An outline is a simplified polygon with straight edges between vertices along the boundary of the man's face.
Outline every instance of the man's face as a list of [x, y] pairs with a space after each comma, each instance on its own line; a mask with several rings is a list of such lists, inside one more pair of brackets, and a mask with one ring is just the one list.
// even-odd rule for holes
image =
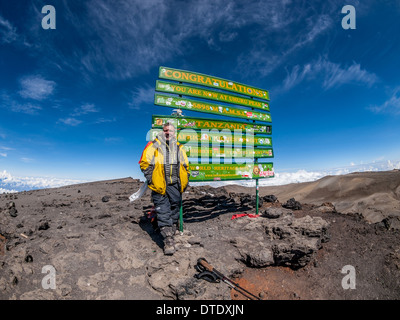
[[163, 128], [163, 130], [165, 137], [166, 141], [168, 141], [174, 137], [175, 133], [175, 128], [172, 126], [168, 125]]

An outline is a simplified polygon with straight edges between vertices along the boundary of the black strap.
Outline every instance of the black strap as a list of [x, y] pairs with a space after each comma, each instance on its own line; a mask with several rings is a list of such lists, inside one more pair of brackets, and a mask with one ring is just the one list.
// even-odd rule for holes
[[215, 274], [209, 271], [204, 271], [197, 274], [194, 276], [198, 279], [202, 279], [205, 280], [209, 282], [215, 283], [219, 283], [220, 281]]

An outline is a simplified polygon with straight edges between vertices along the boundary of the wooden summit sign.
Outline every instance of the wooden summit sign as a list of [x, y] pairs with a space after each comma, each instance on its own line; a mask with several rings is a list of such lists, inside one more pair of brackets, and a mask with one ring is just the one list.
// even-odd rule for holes
[[269, 100], [269, 92], [265, 90], [260, 89], [250, 86], [227, 80], [215, 77], [197, 73], [164, 67], [159, 67], [159, 78], [178, 81], [183, 82], [191, 83], [214, 88], [215, 89], [220, 89], [229, 91], [258, 98], [260, 99]]
[[234, 130], [241, 130], [245, 131], [247, 130], [256, 133], [271, 134], [272, 130], [272, 125], [264, 125], [256, 124], [248, 122], [242, 122], [222, 120], [211, 119], [205, 118], [184, 117], [180, 117], [157, 115], [152, 115], [152, 128], [162, 128], [165, 123], [170, 122], [174, 124], [178, 129], [193, 129], [197, 130], [204, 129], [216, 129], [221, 130], [225, 129]]
[[242, 148], [220, 147], [199, 148], [192, 145], [185, 144], [184, 147], [188, 157], [192, 158], [207, 157], [218, 158], [222, 159], [227, 158], [231, 159], [232, 158], [236, 159], [243, 158], [273, 158], [273, 152], [272, 148]]
[[[258, 187], [259, 179], [275, 177], [273, 162], [258, 162], [258, 159], [274, 157], [271, 135], [272, 131], [269, 101], [269, 92], [259, 88], [204, 74], [165, 67], [160, 66], [159, 71], [159, 78], [164, 80], [157, 80], [154, 104], [163, 107], [175, 108], [175, 114], [170, 116], [158, 115], [152, 115], [152, 129], [148, 134], [148, 138], [152, 140], [165, 123], [172, 123], [177, 129], [177, 139], [184, 147], [189, 158], [189, 165], [191, 173], [189, 181], [209, 181], [244, 180], [256, 179], [256, 214], [258, 214]], [[218, 118], [203, 118], [183, 115], [182, 109], [189, 112], [202, 112]], [[183, 217], [181, 204], [180, 215], [180, 227], [182, 232]], [[225, 120], [217, 117], [232, 117], [240, 121]]]
[[[258, 162], [258, 159], [273, 157], [272, 142], [272, 130], [268, 91], [259, 88], [204, 74], [165, 67], [159, 67], [159, 78], [156, 82], [156, 91], [153, 104], [160, 106], [174, 108], [177, 113], [170, 116], [158, 115], [152, 115], [152, 129], [149, 134], [152, 140], [166, 122], [171, 123], [177, 128], [177, 140], [183, 144], [189, 158], [191, 172], [190, 181], [206, 181], [256, 179], [257, 193], [258, 200], [258, 179], [274, 177], [273, 162]], [[200, 112], [210, 114], [215, 118], [205, 118], [183, 115], [181, 110], [191, 112]], [[235, 121], [217, 118], [219, 117], [237, 118]], [[213, 159], [212, 164], [207, 165], [209, 159]], [[235, 158], [243, 160], [235, 162]]]
[[157, 105], [188, 110], [201, 112], [220, 115], [252, 120], [256, 120], [266, 122], [271, 122], [271, 117], [269, 113], [265, 113], [228, 106], [223, 105], [219, 105], [212, 103], [176, 97], [165, 95], [156, 94], [154, 103]]
[[263, 178], [270, 177], [274, 177], [273, 164], [271, 163], [261, 163], [257, 164], [253, 163], [247, 164], [192, 164], [192, 162], [189, 166], [191, 173], [192, 181], [208, 181], [231, 180], [243, 180]]
[[236, 95], [227, 94], [217, 91], [198, 88], [199, 87], [188, 86], [157, 80], [156, 83], [156, 91], [174, 94], [190, 96], [195, 97], [217, 101], [225, 103], [229, 103], [237, 105], [245, 106], [253, 108], [261, 109], [265, 111], [270, 111], [268, 102], [249, 99]]
[[[194, 130], [179, 130], [177, 134], [177, 140], [181, 143], [187, 145], [191, 145], [201, 143], [202, 147], [208, 144], [218, 145], [223, 144], [225, 145], [246, 147], [247, 146], [257, 146], [272, 147], [272, 138], [268, 136], [255, 136], [251, 134], [242, 134], [240, 129], [237, 133], [227, 130], [223, 130], [221, 131], [213, 129], [211, 130], [202, 130], [201, 132], [197, 132]], [[149, 140], [153, 140], [156, 136], [161, 130], [159, 129], [151, 129]]]

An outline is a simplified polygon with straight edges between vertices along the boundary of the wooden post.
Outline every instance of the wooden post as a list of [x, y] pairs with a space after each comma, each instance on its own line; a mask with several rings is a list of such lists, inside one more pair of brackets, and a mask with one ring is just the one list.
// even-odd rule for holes
[[256, 215], [259, 215], [259, 179], [256, 179]]

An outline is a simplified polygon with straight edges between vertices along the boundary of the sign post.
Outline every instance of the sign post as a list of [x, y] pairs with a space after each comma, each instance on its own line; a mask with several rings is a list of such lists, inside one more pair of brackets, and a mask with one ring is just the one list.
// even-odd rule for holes
[[[172, 108], [177, 112], [171, 116], [157, 115], [152, 115], [152, 130], [149, 131], [148, 140], [152, 140], [166, 122], [171, 123], [177, 128], [177, 141], [184, 145], [189, 160], [189, 167], [191, 174], [189, 181], [197, 182], [208, 181], [255, 180], [256, 188], [256, 214], [259, 215], [259, 179], [274, 177], [274, 168], [272, 162], [258, 161], [267, 158], [274, 158], [271, 135], [272, 131], [269, 98], [269, 92], [266, 90], [204, 74], [165, 67], [159, 67], [159, 78], [156, 82], [155, 105]], [[213, 118], [183, 116], [182, 111], [197, 112], [212, 115]], [[183, 232], [183, 212], [181, 199], [179, 225], [179, 229]], [[218, 117], [229, 117], [230, 119], [222, 119]]]

